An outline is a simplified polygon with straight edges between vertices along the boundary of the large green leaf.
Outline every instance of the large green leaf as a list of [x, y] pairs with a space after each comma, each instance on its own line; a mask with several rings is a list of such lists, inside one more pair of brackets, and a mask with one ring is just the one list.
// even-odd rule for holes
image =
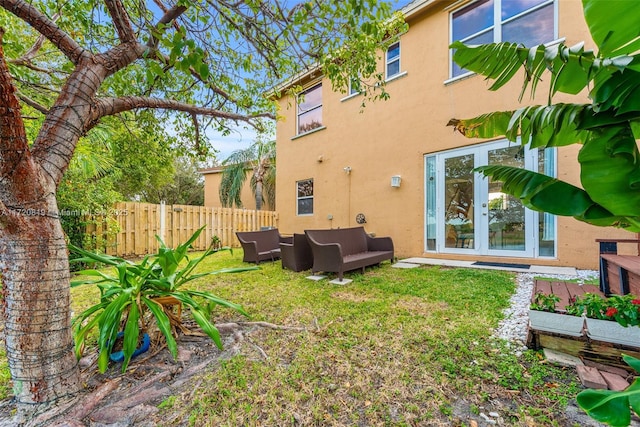
[[98, 342], [100, 348], [102, 349], [106, 348], [111, 349], [114, 343], [115, 339], [120, 327], [120, 321], [123, 313], [127, 305], [131, 303], [130, 294], [126, 292], [122, 292], [119, 297], [109, 303], [100, 316], [100, 332]]
[[640, 27], [638, 23], [638, 5], [636, 1], [622, 0], [583, 0], [583, 6], [585, 19], [592, 37], [599, 49], [599, 54], [604, 57], [636, 53], [640, 48]]
[[554, 74], [551, 93], [560, 92], [576, 94], [583, 90], [603, 65], [591, 51], [584, 51], [582, 43], [569, 48], [562, 43], [546, 47], [542, 45], [535, 47], [526, 47], [513, 43], [494, 43], [476, 46], [468, 46], [460, 42], [454, 42], [450, 47], [455, 50], [453, 60], [461, 67], [480, 74], [489, 79], [495, 80], [489, 89], [497, 90], [511, 80], [520, 67], [524, 68], [526, 74], [520, 97], [521, 99], [530, 82], [533, 95], [538, 82], [542, 80], [542, 75], [548, 70], [552, 70]]
[[563, 146], [578, 143], [583, 143], [589, 135], [588, 131], [579, 129], [578, 125], [581, 121], [582, 116], [590, 114], [592, 108], [588, 105], [576, 104], [556, 104], [544, 106], [533, 106], [521, 108], [514, 113], [508, 129], [512, 137], [520, 133], [522, 145], [528, 145], [532, 148], [542, 148]]
[[183, 291], [190, 296], [197, 296], [207, 300], [215, 303], [224, 307], [230, 308], [235, 310], [246, 316], [250, 315], [245, 311], [241, 305], [234, 303], [228, 301], [211, 294], [207, 292], [198, 291], [194, 290]]
[[640, 359], [634, 357], [626, 354], [623, 354], [623, 359], [627, 365], [628, 365], [636, 371], [636, 372], [640, 373]]
[[507, 134], [510, 120], [513, 115], [514, 111], [500, 111], [485, 114], [469, 119], [460, 119], [452, 118], [447, 124], [447, 126], [452, 126], [460, 133], [469, 138], [492, 138], [502, 136]]
[[195, 320], [204, 332], [212, 339], [219, 349], [222, 349], [223, 347], [219, 331], [207, 318], [205, 314], [202, 310], [191, 307], [191, 312]]
[[577, 403], [583, 409], [594, 419], [612, 426], [628, 426], [630, 423], [630, 399], [637, 400], [640, 393], [640, 379], [636, 379], [627, 389], [622, 392], [610, 390], [600, 390], [588, 389], [581, 392], [577, 395]]
[[504, 182], [503, 191], [520, 199], [527, 208], [564, 216], [572, 216], [584, 221], [596, 220], [603, 221], [609, 221], [613, 224], [617, 219], [612, 214], [596, 204], [585, 191], [580, 188], [551, 177], [528, 170], [507, 166], [481, 166], [476, 170], [495, 180]]
[[505, 135], [508, 140], [515, 142], [521, 137], [521, 143], [536, 148], [556, 147], [584, 142], [590, 133], [586, 130], [578, 128], [584, 116], [592, 116], [591, 106], [580, 104], [558, 104], [543, 106], [530, 106], [521, 108], [515, 111], [503, 111], [490, 113], [469, 119], [453, 119], [447, 124], [455, 127], [460, 133], [470, 138], [492, 138]]
[[591, 130], [590, 136], [581, 149], [578, 158], [581, 165], [581, 183], [591, 199], [615, 215], [621, 216], [640, 217], [640, 155], [635, 138], [628, 123], [612, 126], [604, 126]]
[[177, 358], [177, 344], [172, 334], [170, 321], [163, 309], [162, 306], [146, 296], [141, 296], [141, 302], [146, 305], [155, 317], [157, 326], [164, 336], [167, 344], [167, 346], [174, 359]]
[[602, 80], [598, 80], [591, 94], [595, 107], [599, 110], [615, 110], [616, 115], [632, 112], [636, 113], [635, 118], [640, 110], [640, 72], [630, 69], [626, 69], [623, 71], [618, 71], [609, 75], [607, 79]]
[[123, 341], [123, 351], [124, 359], [122, 365], [122, 371], [124, 374], [132, 356], [138, 345], [139, 337], [139, 311], [138, 306], [135, 301], [130, 306], [129, 314], [125, 325]]

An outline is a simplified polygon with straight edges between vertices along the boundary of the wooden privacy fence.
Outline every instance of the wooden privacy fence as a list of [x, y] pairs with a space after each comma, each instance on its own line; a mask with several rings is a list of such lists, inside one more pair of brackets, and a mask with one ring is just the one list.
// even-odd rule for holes
[[108, 254], [119, 256], [138, 256], [156, 252], [160, 245], [155, 236], [160, 236], [168, 247], [174, 247], [186, 241], [199, 227], [206, 226], [196, 241], [192, 245], [194, 250], [205, 250], [211, 243], [214, 236], [218, 238], [222, 246], [240, 247], [234, 232], [259, 230], [263, 227], [277, 227], [277, 213], [273, 211], [261, 211], [241, 209], [208, 207], [200, 206], [155, 204], [132, 202], [121, 202], [115, 204], [112, 211], [97, 225], [88, 226], [87, 233], [92, 234], [99, 247]]

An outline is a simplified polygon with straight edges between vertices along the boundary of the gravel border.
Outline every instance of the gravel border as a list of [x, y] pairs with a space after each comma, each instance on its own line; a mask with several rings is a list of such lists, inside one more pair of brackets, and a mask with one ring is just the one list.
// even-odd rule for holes
[[534, 282], [534, 277], [555, 278], [563, 280], [579, 279], [579, 283], [599, 277], [599, 272], [596, 270], [577, 270], [577, 275], [556, 275], [525, 273], [519, 273], [516, 277], [516, 290], [510, 300], [510, 307], [503, 310], [504, 318], [499, 324], [494, 333], [495, 337], [506, 340], [512, 345], [517, 356], [521, 355], [523, 351], [527, 350], [526, 343], [529, 317], [528, 315]]

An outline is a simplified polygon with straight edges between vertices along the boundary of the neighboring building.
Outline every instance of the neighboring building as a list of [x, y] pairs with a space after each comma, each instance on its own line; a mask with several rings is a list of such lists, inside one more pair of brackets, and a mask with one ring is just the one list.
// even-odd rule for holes
[[[223, 166], [221, 166], [198, 170], [203, 175], [205, 180], [204, 187], [204, 206], [213, 207], [223, 207], [220, 199], [219, 192], [220, 185], [224, 168]], [[248, 168], [247, 171], [247, 178], [241, 194], [241, 201], [244, 209], [255, 210], [256, 206], [255, 197], [251, 189], [250, 183], [252, 170]], [[266, 199], [265, 199], [262, 210], [273, 210]]]
[[[452, 118], [470, 118], [487, 112], [517, 108], [522, 79], [518, 78], [497, 92], [490, 92], [483, 77], [465, 72], [452, 63], [448, 46], [455, 39], [476, 43], [505, 40], [522, 42], [528, 45], [563, 40], [569, 45], [585, 40], [589, 49], [590, 37], [583, 16], [581, 2], [552, 0], [480, 0], [476, 1], [418, 0], [403, 8], [410, 29], [389, 49], [380, 65], [385, 70], [390, 100], [371, 102], [361, 112], [361, 97], [355, 89], [350, 95], [331, 91], [331, 84], [317, 72], [310, 72], [294, 82], [304, 87], [304, 102], [300, 104], [287, 96], [279, 100], [283, 119], [277, 123], [278, 182], [277, 201], [280, 230], [284, 233], [300, 232], [305, 229], [354, 226], [363, 221], [366, 231], [393, 237], [398, 257], [411, 256], [597, 268], [598, 250], [595, 238], [614, 237], [632, 238], [636, 236], [621, 230], [591, 226], [573, 219], [529, 211], [501, 191], [501, 183], [487, 181], [471, 171], [475, 166], [498, 163], [528, 167], [579, 185], [578, 146], [522, 152], [518, 146], [501, 139], [490, 141], [466, 139], [445, 125]], [[528, 104], [546, 104], [547, 92], [542, 81], [535, 101], [524, 97]], [[555, 102], [576, 101], [569, 97], [557, 96]]]

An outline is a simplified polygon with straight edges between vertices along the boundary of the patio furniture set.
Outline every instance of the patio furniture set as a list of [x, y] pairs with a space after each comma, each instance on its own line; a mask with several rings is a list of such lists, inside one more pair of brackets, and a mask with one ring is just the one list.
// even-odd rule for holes
[[342, 282], [344, 272], [359, 269], [364, 272], [365, 267], [375, 265], [387, 260], [394, 261], [394, 249], [392, 239], [388, 237], [371, 237], [361, 226], [348, 228], [306, 230], [302, 233], [295, 233], [291, 236], [282, 236], [276, 228], [258, 231], [236, 233], [244, 251], [243, 262], [253, 262], [257, 264], [263, 261], [274, 261], [281, 258], [282, 267], [297, 272], [311, 269], [312, 273], [323, 272], [337, 273], [338, 279]]

